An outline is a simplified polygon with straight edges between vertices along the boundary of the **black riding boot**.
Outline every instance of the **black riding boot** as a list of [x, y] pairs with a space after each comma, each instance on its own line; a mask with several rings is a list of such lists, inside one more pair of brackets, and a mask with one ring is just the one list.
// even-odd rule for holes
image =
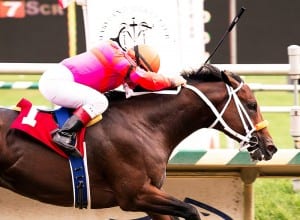
[[52, 140], [68, 155], [76, 156], [77, 157], [81, 157], [81, 154], [76, 147], [77, 140], [76, 133], [78, 131], [84, 126], [83, 122], [80, 120], [78, 116], [74, 115], [72, 115], [65, 123], [61, 129], [55, 130], [52, 134]]

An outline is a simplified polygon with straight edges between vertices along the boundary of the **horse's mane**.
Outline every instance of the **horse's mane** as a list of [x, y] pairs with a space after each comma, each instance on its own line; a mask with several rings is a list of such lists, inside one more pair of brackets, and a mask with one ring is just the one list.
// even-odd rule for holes
[[[188, 81], [195, 80], [193, 81], [208, 82], [218, 82], [223, 81], [222, 75], [222, 71], [221, 71], [216, 67], [212, 65], [208, 64], [206, 64], [198, 69], [196, 69], [182, 72], [181, 75], [183, 77]], [[105, 94], [109, 101], [113, 101], [124, 100], [125, 98], [125, 93], [121, 91], [111, 90], [113, 91], [106, 92]], [[243, 81], [240, 76], [234, 73], [230, 72], [229, 73], [233, 78], [239, 82]]]
[[[207, 82], [214, 82], [223, 81], [222, 72], [218, 68], [214, 66], [209, 64], [205, 64], [205, 65], [195, 70], [195, 69], [187, 71], [187, 70], [182, 72], [181, 75], [187, 80], [193, 80]], [[243, 81], [239, 75], [230, 72], [231, 76], [236, 80], [239, 82], [241, 82]]]
[[126, 99], [125, 92], [116, 90], [113, 90], [106, 92], [104, 95], [108, 98], [109, 102], [114, 101], [122, 100]]

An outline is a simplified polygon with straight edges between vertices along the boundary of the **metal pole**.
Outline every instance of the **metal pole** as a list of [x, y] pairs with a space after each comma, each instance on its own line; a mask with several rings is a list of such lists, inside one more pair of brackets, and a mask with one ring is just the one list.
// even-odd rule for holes
[[[229, 39], [229, 48], [230, 64], [236, 64], [237, 62], [237, 29], [235, 28], [230, 32]], [[236, 0], [229, 0], [229, 21], [230, 23], [235, 16], [236, 14]]]
[[88, 11], [87, 7], [88, 1], [92, 1], [90, 0], [76, 0], [77, 4], [80, 5], [81, 5], [83, 14], [84, 28], [85, 33], [86, 49], [89, 49], [91, 46], [90, 33], [88, 19]]
[[254, 220], [255, 218], [254, 192], [254, 188], [253, 184], [258, 176], [259, 176], [259, 172], [257, 168], [242, 168], [241, 171], [241, 178], [244, 183], [244, 220]]
[[[230, 64], [236, 64], [237, 62], [237, 51], [236, 40], [237, 42], [236, 35], [236, 28], [231, 31], [228, 37], [229, 37], [229, 59]], [[229, 0], [229, 24], [235, 16], [236, 14], [236, 0]], [[235, 148], [236, 144], [235, 140], [231, 139], [232, 138], [227, 137], [227, 148], [228, 148], [232, 149]]]
[[77, 36], [76, 13], [76, 6], [75, 2], [72, 2], [69, 6], [67, 10], [68, 29], [69, 50], [69, 56], [73, 56], [77, 54]]

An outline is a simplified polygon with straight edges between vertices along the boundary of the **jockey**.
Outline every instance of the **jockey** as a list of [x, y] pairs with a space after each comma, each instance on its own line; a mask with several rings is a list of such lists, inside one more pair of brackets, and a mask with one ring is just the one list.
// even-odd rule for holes
[[108, 101], [103, 93], [109, 91], [126, 84], [131, 88], [133, 88], [138, 85], [145, 89], [153, 91], [159, 90], [171, 87], [176, 87], [186, 83], [185, 79], [180, 76], [170, 78], [157, 73], [160, 65], [160, 59], [158, 54], [150, 47], [146, 45], [138, 45], [126, 51], [125, 51], [115, 42], [110, 40], [81, 54], [65, 59], [50, 69], [44, 72], [39, 81], [39, 89], [42, 95], [48, 100], [56, 105], [75, 109], [72, 116], [66, 121], [62, 128], [52, 132], [52, 139], [63, 151], [70, 155], [81, 156], [76, 147], [76, 132], [88, 124], [93, 119], [102, 115], [108, 106]]

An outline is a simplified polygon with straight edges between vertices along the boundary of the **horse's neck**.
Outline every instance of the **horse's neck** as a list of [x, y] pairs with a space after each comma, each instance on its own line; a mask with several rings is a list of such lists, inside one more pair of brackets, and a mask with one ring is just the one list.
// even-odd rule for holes
[[149, 118], [149, 125], [155, 126], [155, 132], [160, 132], [165, 139], [163, 140], [170, 152], [172, 152], [177, 145], [185, 138], [200, 128], [207, 127], [208, 124], [211, 123], [208, 118], [211, 113], [204, 102], [189, 90], [183, 89], [180, 95], [174, 96], [165, 96], [161, 98], [157, 98], [156, 102], [152, 107], [151, 111], [146, 111], [146, 117]]

